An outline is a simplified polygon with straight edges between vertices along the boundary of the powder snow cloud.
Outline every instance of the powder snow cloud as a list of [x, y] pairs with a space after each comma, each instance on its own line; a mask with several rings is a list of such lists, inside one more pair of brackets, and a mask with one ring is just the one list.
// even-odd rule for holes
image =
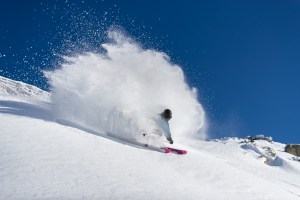
[[144, 49], [130, 38], [117, 31], [108, 31], [109, 42], [102, 44], [103, 53], [94, 53], [88, 52], [73, 56], [67, 56], [63, 57], [65, 61], [57, 70], [45, 72], [51, 87], [51, 99], [53, 107], [53, 111], [58, 119], [66, 120], [96, 131], [103, 134], [110, 133], [119, 137], [130, 139], [134, 138], [143, 131], [150, 131], [155, 128], [151, 120], [156, 115], [162, 112], [166, 108], [173, 110], [173, 117], [170, 123], [171, 131], [174, 139], [185, 138], [198, 138], [202, 139], [206, 138], [206, 131], [205, 113], [203, 108], [197, 99], [197, 92], [196, 88], [190, 88], [185, 81], [183, 71], [180, 66], [171, 63], [169, 57], [164, 53], [149, 49]]

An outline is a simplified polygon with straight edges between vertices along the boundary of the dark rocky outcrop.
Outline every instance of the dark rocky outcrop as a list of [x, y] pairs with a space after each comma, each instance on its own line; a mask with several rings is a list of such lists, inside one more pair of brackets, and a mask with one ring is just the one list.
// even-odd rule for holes
[[285, 146], [285, 152], [289, 153], [295, 156], [300, 157], [300, 145], [296, 144], [289, 144]]
[[272, 137], [266, 137], [263, 135], [257, 135], [254, 137], [250, 136], [246, 136], [246, 139], [248, 139], [252, 142], [255, 140], [265, 140], [269, 142], [272, 142]]

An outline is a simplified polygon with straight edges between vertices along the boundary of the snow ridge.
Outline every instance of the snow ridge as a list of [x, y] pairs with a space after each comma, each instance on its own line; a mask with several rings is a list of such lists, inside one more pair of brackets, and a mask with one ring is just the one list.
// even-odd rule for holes
[[41, 100], [45, 101], [49, 99], [49, 93], [40, 89], [40, 88], [18, 81], [14, 81], [10, 79], [0, 76], [0, 94], [2, 97], [18, 99], [27, 99], [29, 98], [37, 100]]

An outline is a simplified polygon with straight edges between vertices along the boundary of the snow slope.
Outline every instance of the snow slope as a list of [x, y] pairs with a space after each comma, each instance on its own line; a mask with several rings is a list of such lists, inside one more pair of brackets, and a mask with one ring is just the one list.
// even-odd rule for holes
[[[241, 139], [236, 138], [208, 141], [191, 141], [191, 145], [182, 147], [188, 150], [188, 154], [183, 156], [174, 154], [167, 154], [134, 146], [127, 143], [110, 138], [104, 138], [82, 129], [56, 123], [45, 101], [49, 95], [34, 87], [24, 100], [23, 91], [31, 86], [2, 78], [0, 88], [5, 88], [0, 95], [0, 199], [174, 199], [270, 199], [274, 200], [287, 199], [300, 199], [300, 162], [292, 160], [293, 156], [283, 152], [284, 145], [280, 143], [270, 143], [266, 141], [256, 141], [252, 143], [246, 143]], [[6, 91], [17, 91], [10, 100]], [[175, 141], [175, 146], [181, 146], [179, 141]], [[38, 94], [43, 94], [41, 98]], [[272, 154], [273, 150], [276, 155]]]
[[32, 100], [49, 101], [49, 93], [38, 88], [34, 86], [26, 84], [22, 82], [16, 81], [0, 76], [0, 93], [1, 99], [13, 99], [17, 101], [21, 99], [24, 101], [29, 98], [32, 102]]

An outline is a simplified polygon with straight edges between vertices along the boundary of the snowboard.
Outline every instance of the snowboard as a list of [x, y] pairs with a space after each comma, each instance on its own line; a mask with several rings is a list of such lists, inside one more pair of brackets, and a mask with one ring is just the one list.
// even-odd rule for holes
[[182, 150], [168, 147], [164, 148], [161, 148], [166, 152], [164, 153], [169, 153], [173, 152], [179, 154], [183, 154], [181, 155], [186, 154], [187, 154], [187, 151], [186, 150]]
[[168, 148], [161, 148], [164, 153], [171, 153], [171, 150]]

